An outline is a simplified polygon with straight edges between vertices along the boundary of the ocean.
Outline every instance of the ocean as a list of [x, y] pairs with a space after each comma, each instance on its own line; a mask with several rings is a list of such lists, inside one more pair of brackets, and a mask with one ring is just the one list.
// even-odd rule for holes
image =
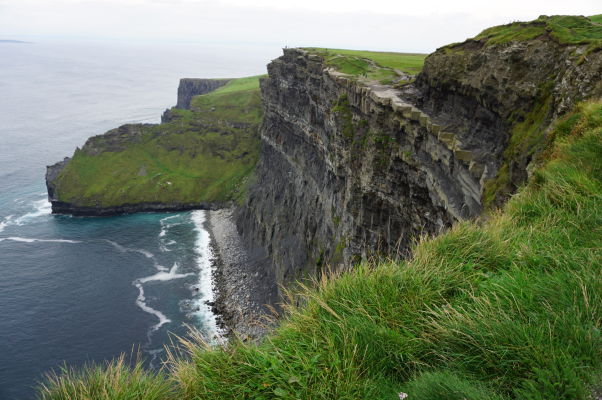
[[200, 330], [208, 340], [219, 340], [220, 334], [215, 318], [206, 302], [213, 299], [211, 272], [213, 256], [208, 232], [205, 228], [206, 213], [200, 210], [180, 213], [150, 213], [100, 218], [51, 215], [44, 184], [45, 167], [69, 155], [89, 137], [126, 123], [158, 123], [163, 110], [175, 104], [178, 79], [184, 77], [239, 77], [265, 73], [265, 65], [280, 54], [279, 48], [255, 46], [172, 44], [133, 44], [72, 41], [49, 41], [41, 39], [31, 44], [0, 43], [0, 400], [35, 399], [35, 387], [46, 372], [66, 365], [75, 367], [110, 360], [124, 353], [131, 354], [140, 351], [150, 369], [160, 366], [165, 347], [178, 335], [186, 335], [190, 326]]

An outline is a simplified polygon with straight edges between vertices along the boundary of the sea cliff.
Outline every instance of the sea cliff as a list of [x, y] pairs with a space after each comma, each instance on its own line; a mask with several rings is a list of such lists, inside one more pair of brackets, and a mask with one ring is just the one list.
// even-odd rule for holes
[[[344, 73], [328, 60], [339, 60], [335, 50], [285, 49], [284, 55], [268, 65], [269, 76], [261, 81], [264, 115], [261, 131], [261, 154], [255, 183], [237, 217], [238, 228], [250, 247], [262, 247], [270, 259], [278, 284], [286, 285], [305, 276], [319, 274], [326, 266], [340, 270], [375, 255], [406, 257], [411, 246], [420, 237], [438, 234], [458, 221], [479, 216], [486, 208], [502, 204], [527, 178], [530, 166], [546, 143], [549, 123], [583, 99], [602, 96], [602, 53], [592, 50], [598, 42], [573, 40], [553, 35], [566, 17], [543, 17], [531, 23], [510, 25], [504, 29], [520, 33], [534, 28], [540, 33], [518, 40], [504, 40], [500, 31], [486, 31], [474, 39], [441, 48], [426, 58], [424, 68], [414, 81], [382, 82], [363, 74]], [[570, 17], [573, 23], [583, 23], [584, 17]]]
[[215, 209], [235, 204], [244, 194], [247, 179], [253, 170], [258, 157], [258, 130], [261, 119], [261, 104], [259, 94], [258, 76], [228, 80], [182, 80], [178, 92], [178, 104], [190, 109], [172, 108], [164, 113], [161, 124], [128, 124], [89, 139], [81, 149], [77, 148], [73, 156], [47, 168], [46, 182], [53, 212], [77, 215], [110, 215], [146, 211], [178, 211], [190, 209]]
[[243, 242], [235, 234], [234, 247], [253, 248], [261, 263], [250, 265], [251, 280], [240, 270], [232, 274], [239, 284], [229, 295], [251, 299], [246, 283], [273, 281], [289, 289], [298, 277], [301, 281], [287, 300], [279, 325], [260, 344], [234, 340], [223, 348], [208, 348], [202, 340], [183, 340], [183, 356], [173, 355], [168, 361], [168, 375], [145, 373], [140, 364], [129, 370], [122, 361], [80, 372], [66, 371], [41, 390], [42, 399], [89, 398], [91, 393], [112, 393], [116, 388], [130, 397], [200, 399], [262, 398], [307, 399], [564, 399], [587, 400], [600, 397], [602, 383], [602, 261], [602, 17], [556, 16], [491, 28], [472, 39], [440, 49], [426, 59], [423, 72], [414, 77], [416, 56], [329, 49], [285, 49], [283, 56], [268, 65], [269, 76], [261, 81], [265, 117], [261, 127], [261, 153], [255, 181], [234, 216]]

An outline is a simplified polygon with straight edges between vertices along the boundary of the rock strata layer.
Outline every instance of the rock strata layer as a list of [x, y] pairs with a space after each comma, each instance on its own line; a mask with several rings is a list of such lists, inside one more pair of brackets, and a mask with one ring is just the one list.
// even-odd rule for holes
[[212, 79], [182, 78], [179, 83], [177, 95], [177, 101], [176, 108], [181, 109], [190, 109], [190, 104], [193, 97], [199, 95], [207, 94], [228, 83], [232, 79]]
[[[545, 56], [530, 46], [509, 44], [495, 49], [474, 49], [470, 56], [453, 58], [448, 50], [440, 50], [427, 58], [425, 69], [414, 84], [399, 89], [340, 73], [328, 67], [320, 56], [301, 49], [284, 49], [284, 55], [268, 65], [269, 76], [261, 82], [264, 105], [264, 118], [261, 134], [261, 154], [255, 186], [251, 189], [246, 204], [237, 212], [237, 226], [246, 243], [264, 248], [271, 260], [271, 268], [278, 284], [286, 284], [309, 275], [319, 274], [324, 267], [345, 268], [376, 253], [397, 257], [407, 255], [412, 242], [422, 235], [431, 235], [449, 227], [456, 221], [477, 216], [483, 211], [483, 192], [486, 184], [496, 178], [503, 164], [513, 122], [507, 115], [518, 107], [534, 107], [545, 89], [554, 94], [549, 113], [542, 120], [542, 125], [577, 101], [590, 96], [600, 89], [600, 54], [586, 66], [577, 66], [576, 59], [568, 67], [554, 71], [554, 65], [567, 62], [567, 54], [559, 52], [560, 46], [551, 44], [553, 62], [538, 61]], [[589, 87], [578, 84], [576, 89], [564, 84], [578, 76], [589, 82], [599, 82]], [[526, 175], [526, 166], [524, 162], [514, 168]], [[521, 184], [518, 174], [513, 185]], [[523, 57], [529, 65], [516, 61]]]

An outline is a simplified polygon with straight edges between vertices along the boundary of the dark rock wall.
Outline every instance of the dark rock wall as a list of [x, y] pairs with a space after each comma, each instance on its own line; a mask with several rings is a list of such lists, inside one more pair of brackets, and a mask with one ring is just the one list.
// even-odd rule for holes
[[[602, 51], [590, 52], [587, 45], [563, 45], [545, 35], [531, 40], [493, 45], [488, 45], [482, 41], [472, 40], [439, 49], [428, 57], [415, 85], [419, 94], [416, 99], [416, 104], [444, 129], [452, 132], [464, 148], [473, 152], [476, 160], [488, 167], [489, 178], [493, 178], [503, 164], [508, 176], [504, 187], [498, 187], [496, 204], [501, 205], [528, 177], [528, 165], [545, 144], [546, 129], [555, 118], [572, 109], [575, 104], [583, 99], [602, 96]], [[521, 138], [520, 133], [511, 139], [513, 127], [526, 123], [532, 123], [532, 127], [524, 126], [525, 132], [532, 128], [531, 133]]]
[[183, 109], [189, 109], [192, 97], [199, 95], [206, 94], [224, 85], [230, 81], [229, 79], [200, 79], [182, 78], [179, 83], [176, 108]]
[[[286, 284], [294, 280], [318, 273], [328, 265], [338, 270], [376, 253], [405, 257], [413, 241], [423, 235], [432, 235], [451, 226], [455, 221], [480, 215], [485, 182], [498, 173], [508, 141], [513, 111], [532, 108], [546, 87], [554, 96], [549, 119], [567, 110], [577, 101], [599, 91], [600, 56], [587, 64], [566, 63], [567, 52], [580, 52], [578, 48], [563, 48], [547, 41], [540, 45], [522, 44], [483, 49], [481, 43], [469, 43], [457, 53], [442, 49], [427, 58], [424, 70], [415, 83], [400, 91], [373, 87], [327, 68], [320, 57], [298, 49], [285, 49], [283, 56], [268, 65], [269, 76], [261, 81], [264, 109], [261, 156], [257, 171], [257, 179], [245, 205], [238, 210], [237, 228], [251, 247], [262, 247], [271, 259], [271, 267], [279, 284]], [[591, 84], [571, 84], [582, 79]]]
[[390, 99], [380, 97], [361, 84], [326, 70], [320, 58], [296, 49], [287, 49], [282, 57], [268, 65], [269, 77], [261, 82], [265, 110], [262, 132], [262, 147], [256, 185], [250, 191], [247, 204], [238, 213], [238, 229], [248, 242], [262, 245], [270, 255], [278, 282], [283, 283], [316, 273], [326, 266], [341, 268], [379, 251], [386, 254], [405, 255], [413, 240], [423, 234], [433, 234], [451, 225], [457, 219], [476, 215], [481, 211], [480, 194], [482, 169], [471, 171], [469, 163], [455, 158], [453, 148], [438, 139], [438, 127], [429, 122], [422, 113], [406, 104], [393, 104]]

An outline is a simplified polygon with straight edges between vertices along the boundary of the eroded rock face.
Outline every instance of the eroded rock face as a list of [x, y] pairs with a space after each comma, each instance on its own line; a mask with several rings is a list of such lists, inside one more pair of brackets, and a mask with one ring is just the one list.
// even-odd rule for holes
[[178, 88], [177, 101], [176, 108], [183, 109], [189, 109], [192, 97], [199, 95], [206, 94], [213, 91], [229, 82], [231, 79], [203, 79], [181, 78]]
[[462, 147], [473, 152], [476, 160], [488, 167], [490, 178], [494, 179], [502, 167], [504, 175], [491, 195], [495, 204], [500, 205], [526, 181], [528, 165], [545, 144], [546, 129], [553, 120], [573, 108], [576, 103], [584, 99], [602, 97], [602, 51], [588, 51], [588, 45], [571, 45], [561, 44], [546, 35], [530, 40], [489, 45], [484, 41], [470, 39], [462, 43], [441, 48], [427, 58], [422, 72], [418, 77], [415, 88], [418, 95], [414, 96], [415, 104], [445, 129], [454, 132], [456, 139], [462, 143]]
[[[209, 93], [226, 84], [232, 80], [230, 79], [215, 79], [193, 78], [181, 78], [179, 84], [177, 94], [177, 103], [175, 108], [188, 110], [190, 107], [192, 99], [195, 96]], [[161, 117], [161, 123], [166, 123], [171, 122], [174, 118], [174, 114], [173, 109], [166, 109]]]
[[377, 252], [404, 255], [413, 240], [423, 234], [433, 234], [451, 225], [455, 220], [476, 215], [481, 211], [480, 198], [482, 168], [471, 168], [471, 157], [456, 158], [453, 139], [446, 142], [439, 126], [432, 124], [427, 116], [399, 97], [399, 93], [377, 85], [370, 87], [326, 69], [320, 58], [296, 49], [287, 49], [282, 57], [268, 65], [269, 77], [261, 82], [265, 110], [262, 134], [262, 151], [257, 173], [257, 184], [250, 192], [248, 201], [238, 216], [238, 229], [249, 242], [260, 243], [271, 256], [278, 283], [284, 283], [317, 272], [326, 265], [341, 268]]
[[[317, 273], [327, 265], [341, 269], [375, 253], [405, 256], [412, 242], [421, 236], [435, 234], [459, 220], [479, 215], [483, 210], [482, 197], [486, 182], [496, 177], [503, 163], [511, 129], [520, 119], [515, 110], [532, 110], [546, 89], [552, 95], [547, 121], [571, 107], [577, 101], [600, 92], [600, 57], [594, 53], [595, 61], [578, 65], [575, 57], [569, 66], [565, 59], [571, 51], [580, 52], [578, 48], [558, 45], [545, 40], [541, 48], [535, 44], [496, 46], [482, 50], [479, 43], [466, 42], [461, 52], [440, 50], [429, 57], [416, 83], [399, 90], [372, 82], [361, 81], [329, 69], [320, 57], [300, 49], [285, 49], [283, 56], [268, 65], [269, 77], [260, 82], [264, 103], [261, 158], [257, 170], [257, 181], [237, 216], [238, 229], [250, 246], [262, 246], [271, 258], [271, 267], [279, 285]], [[571, 81], [584, 79], [593, 84], [572, 86]], [[526, 161], [518, 169], [526, 175]]]
[[63, 169], [68, 163], [71, 159], [69, 157], [65, 157], [63, 160], [47, 167], [45, 178], [47, 188], [48, 196], [48, 201], [53, 202], [58, 201], [58, 197], [56, 191], [56, 180]]

